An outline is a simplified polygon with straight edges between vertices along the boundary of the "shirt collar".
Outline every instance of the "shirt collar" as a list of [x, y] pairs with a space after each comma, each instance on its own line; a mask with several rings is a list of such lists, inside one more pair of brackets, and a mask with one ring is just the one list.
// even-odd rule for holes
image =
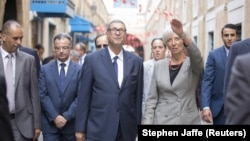
[[108, 47], [109, 54], [110, 54], [111, 59], [112, 61], [114, 57], [117, 56], [119, 57], [119, 59], [123, 60], [123, 48], [121, 51], [118, 55], [116, 55], [112, 52], [110, 48]]
[[229, 49], [225, 46], [224, 46], [226, 53], [227, 57], [229, 53]]
[[[4, 58], [8, 55], [11, 54], [6, 51], [1, 47], [0, 46], [0, 50], [3, 58]], [[15, 53], [11, 53], [13, 57], [16, 57], [16, 54]]]
[[58, 67], [59, 65], [59, 68], [61, 63], [65, 63], [67, 68], [68, 65], [69, 66], [70, 59], [66, 60], [65, 62], [61, 62], [61, 61], [57, 59]]

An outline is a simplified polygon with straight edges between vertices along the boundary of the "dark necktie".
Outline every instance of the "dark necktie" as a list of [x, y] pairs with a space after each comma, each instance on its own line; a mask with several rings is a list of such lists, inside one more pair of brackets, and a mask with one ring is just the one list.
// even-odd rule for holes
[[118, 66], [117, 62], [118, 56], [116, 56], [112, 59], [114, 59], [113, 64], [115, 74], [118, 80]]
[[65, 63], [61, 63], [60, 66], [61, 66], [60, 73], [60, 78], [61, 88], [63, 91], [65, 79], [65, 69], [63, 68], [67, 65]]
[[9, 109], [11, 113], [14, 112], [15, 102], [14, 89], [13, 85], [14, 87], [13, 76], [13, 71], [12, 56], [11, 54], [7, 55], [6, 58], [8, 58], [8, 62], [7, 62], [5, 74], [7, 87], [7, 96], [9, 103]]

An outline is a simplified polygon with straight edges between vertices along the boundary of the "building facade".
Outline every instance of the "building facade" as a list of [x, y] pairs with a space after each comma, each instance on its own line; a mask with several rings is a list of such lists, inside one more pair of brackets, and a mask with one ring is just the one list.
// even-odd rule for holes
[[[147, 25], [144, 32], [153, 31], [157, 31], [155, 36], [160, 36], [162, 35], [162, 31], [169, 23], [170, 17], [175, 17], [181, 19], [187, 32], [189, 33], [193, 41], [197, 44], [200, 49], [205, 62], [209, 52], [210, 51], [224, 44], [221, 38], [221, 29], [225, 24], [229, 23], [236, 24], [240, 31], [240, 40], [242, 40], [250, 37], [250, 28], [246, 25], [250, 25], [250, 19], [247, 15], [250, 11], [250, 1], [248, 0], [191, 0], [162, 0], [157, 3], [155, 2], [148, 5], [148, 11], [155, 11], [153, 12], [147, 12], [146, 17]], [[146, 60], [150, 58], [150, 42], [146, 42], [144, 45], [145, 50]], [[145, 41], [150, 41], [154, 36], [145, 36]], [[158, 15], [161, 18], [157, 18]], [[156, 18], [157, 20], [153, 19]]]

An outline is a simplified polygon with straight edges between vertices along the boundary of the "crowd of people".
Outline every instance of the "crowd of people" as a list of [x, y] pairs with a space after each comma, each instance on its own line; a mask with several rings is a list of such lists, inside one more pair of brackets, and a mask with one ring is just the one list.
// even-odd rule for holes
[[[250, 124], [250, 111], [243, 110], [250, 102], [248, 91], [250, 82], [249, 73], [250, 66], [248, 62], [250, 49], [250, 40], [238, 41], [239, 32], [236, 26], [232, 24], [226, 24], [221, 31], [221, 35], [224, 45], [210, 52], [205, 65], [199, 49], [184, 29], [181, 20], [173, 19], [163, 32], [162, 37], [157, 37], [151, 40], [152, 59], [147, 61], [123, 48], [127, 37], [127, 28], [122, 20], [113, 20], [108, 24], [106, 33], [97, 35], [95, 41], [96, 51], [87, 54], [86, 44], [80, 42], [73, 45], [72, 37], [66, 33], [59, 33], [53, 37], [53, 55], [43, 59], [44, 47], [39, 43], [33, 49], [22, 46], [23, 28], [18, 22], [11, 20], [5, 22], [0, 33], [0, 90], [1, 94], [0, 119], [0, 131], [7, 133], [0, 135], [0, 141], [36, 141], [42, 132], [44, 141], [93, 141], [97, 140], [108, 141], [136, 141], [138, 125], [201, 125], [203, 121], [214, 125], [237, 124]], [[168, 50], [171, 55], [165, 55]]]

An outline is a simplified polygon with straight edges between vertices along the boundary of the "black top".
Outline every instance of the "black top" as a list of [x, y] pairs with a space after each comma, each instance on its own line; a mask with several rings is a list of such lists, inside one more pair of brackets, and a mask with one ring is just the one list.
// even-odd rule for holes
[[182, 65], [182, 62], [181, 64], [175, 65], [170, 65], [169, 68], [170, 76], [170, 80], [171, 86], [176, 77]]

